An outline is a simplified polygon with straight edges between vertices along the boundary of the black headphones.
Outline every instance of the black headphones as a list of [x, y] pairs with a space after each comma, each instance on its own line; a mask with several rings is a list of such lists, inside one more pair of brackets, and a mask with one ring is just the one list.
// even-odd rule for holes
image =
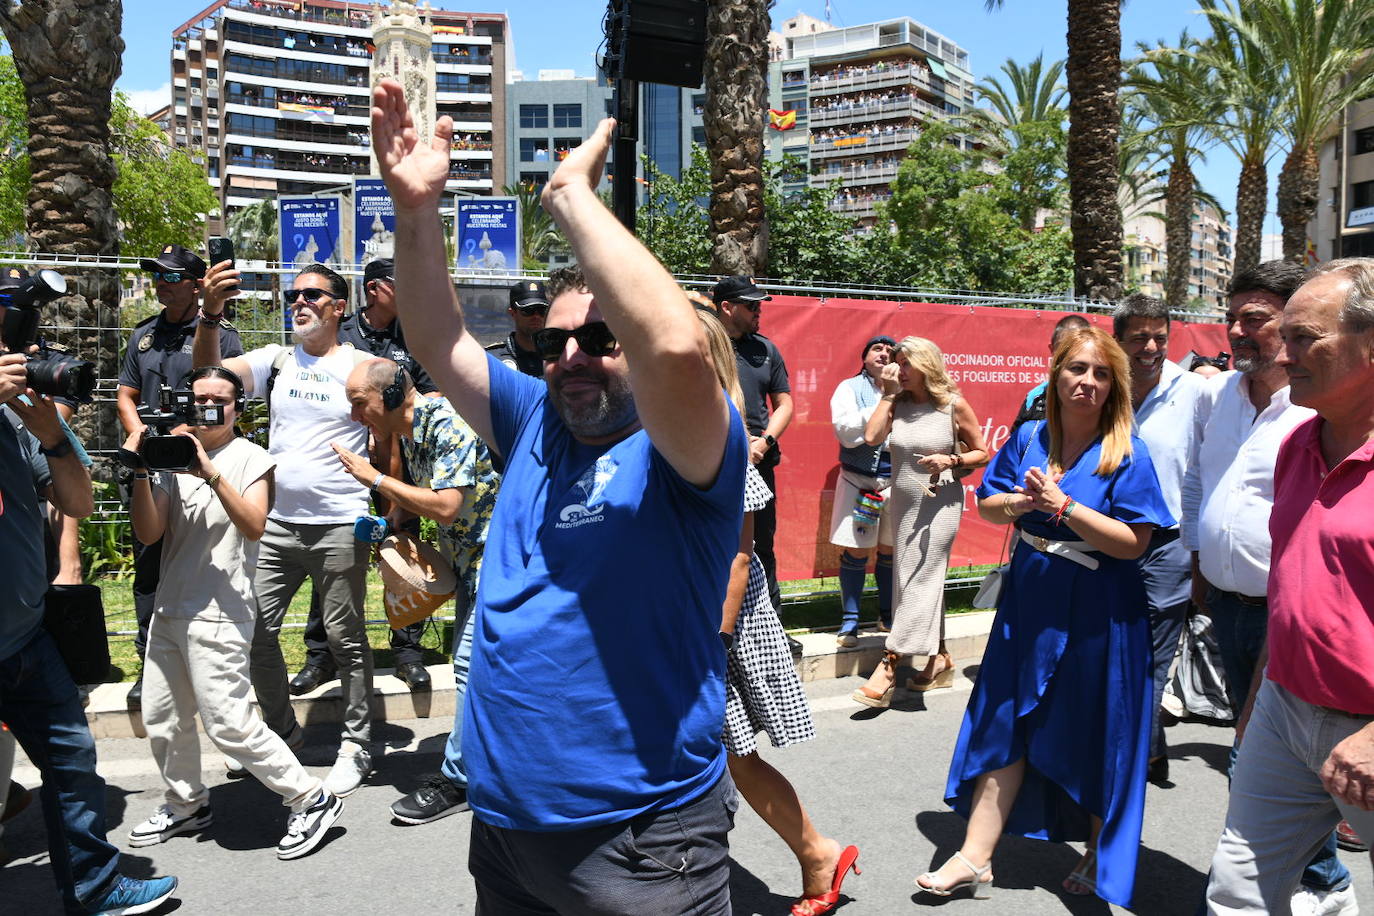
[[186, 383], [188, 388], [197, 380], [213, 377], [228, 381], [234, 386], [235, 398], [234, 406], [236, 413], [242, 413], [245, 407], [244, 386], [240, 377], [234, 372], [222, 366], [204, 366], [196, 369], [187, 376]]
[[394, 410], [401, 406], [405, 400], [407, 376], [403, 367], [398, 366], [393, 381], [380, 392], [384, 409], [389, 411]]

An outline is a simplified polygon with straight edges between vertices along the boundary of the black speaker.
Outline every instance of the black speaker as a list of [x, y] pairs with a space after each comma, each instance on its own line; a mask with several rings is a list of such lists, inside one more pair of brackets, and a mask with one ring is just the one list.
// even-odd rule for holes
[[611, 0], [607, 16], [607, 51], [604, 64], [608, 79], [627, 79], [692, 88], [702, 85], [706, 36], [706, 0]]

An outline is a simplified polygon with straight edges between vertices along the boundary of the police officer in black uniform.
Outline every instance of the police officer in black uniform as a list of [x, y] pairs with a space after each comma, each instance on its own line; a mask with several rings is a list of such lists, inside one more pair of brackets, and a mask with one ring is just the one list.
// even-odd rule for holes
[[525, 374], [539, 378], [543, 377], [544, 363], [535, 348], [532, 337], [533, 333], [543, 328], [549, 307], [543, 282], [536, 280], [523, 280], [511, 285], [508, 310], [514, 329], [504, 341], [489, 345], [485, 348], [504, 364]]
[[[437, 394], [437, 386], [409, 352], [397, 317], [393, 259], [381, 258], [369, 262], [364, 269], [365, 306], [344, 318], [339, 325], [337, 339], [362, 351], [394, 361], [408, 371], [417, 391], [423, 395]], [[288, 686], [292, 695], [302, 695], [336, 676], [336, 667], [329, 649], [320, 612], [313, 598], [304, 635], [307, 652], [305, 664]], [[424, 620], [406, 627], [392, 630], [390, 639], [395, 674], [413, 691], [430, 689], [431, 679], [424, 665], [420, 641], [424, 628]], [[418, 536], [418, 519], [407, 525], [407, 530]], [[377, 443], [384, 455], [387, 444]]]
[[[207, 266], [201, 258], [180, 245], [166, 245], [158, 257], [140, 259], [141, 268], [151, 273], [162, 310], [136, 325], [128, 341], [118, 380], [116, 403], [119, 419], [126, 436], [144, 426], [137, 413], [139, 407], [158, 408], [160, 385], [180, 388], [193, 367], [192, 347], [199, 316], [199, 294]], [[161, 542], [143, 547], [135, 541], [133, 594], [138, 627], [134, 645], [141, 659], [146, 647], [148, 626], [152, 616], [160, 566]], [[221, 325], [219, 340], [222, 357], [239, 356], [244, 352], [238, 331], [222, 317], [214, 320]], [[141, 706], [142, 672], [128, 695], [129, 706]]]

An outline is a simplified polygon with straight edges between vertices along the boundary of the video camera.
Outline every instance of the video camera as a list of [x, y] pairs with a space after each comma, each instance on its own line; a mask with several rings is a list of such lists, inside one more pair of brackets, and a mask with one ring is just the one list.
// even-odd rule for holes
[[197, 460], [196, 444], [185, 436], [171, 434], [172, 429], [183, 424], [191, 426], [219, 426], [225, 423], [224, 407], [220, 405], [199, 405], [194, 403], [194, 395], [189, 388], [174, 390], [163, 384], [159, 389], [159, 406], [155, 408], [140, 407], [138, 411], [139, 419], [149, 428], [136, 455], [121, 447], [116, 457], [120, 463], [134, 469], [181, 471], [193, 469]]
[[1210, 365], [1221, 371], [1228, 371], [1231, 354], [1223, 351], [1214, 357], [1210, 357], [1198, 354], [1195, 355], [1189, 367], [1190, 372], [1202, 365]]
[[[67, 286], [63, 277], [55, 271], [44, 269], [14, 286], [0, 289], [0, 306], [7, 307], [0, 334], [9, 353], [27, 353], [28, 361], [26, 368], [27, 386], [39, 394], [64, 397], [80, 403], [91, 403], [96, 381], [96, 371], [93, 363], [75, 358], [49, 348], [38, 333], [41, 306], [66, 294]], [[28, 355], [27, 350], [36, 343], [40, 345], [37, 353]]]

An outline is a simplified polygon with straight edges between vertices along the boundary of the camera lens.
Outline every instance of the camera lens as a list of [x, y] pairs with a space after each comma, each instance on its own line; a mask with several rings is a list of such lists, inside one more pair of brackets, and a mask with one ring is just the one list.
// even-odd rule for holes
[[26, 368], [27, 384], [37, 393], [52, 396], [59, 396], [81, 403], [92, 402], [96, 379], [94, 363], [55, 353], [49, 353], [29, 358]]

